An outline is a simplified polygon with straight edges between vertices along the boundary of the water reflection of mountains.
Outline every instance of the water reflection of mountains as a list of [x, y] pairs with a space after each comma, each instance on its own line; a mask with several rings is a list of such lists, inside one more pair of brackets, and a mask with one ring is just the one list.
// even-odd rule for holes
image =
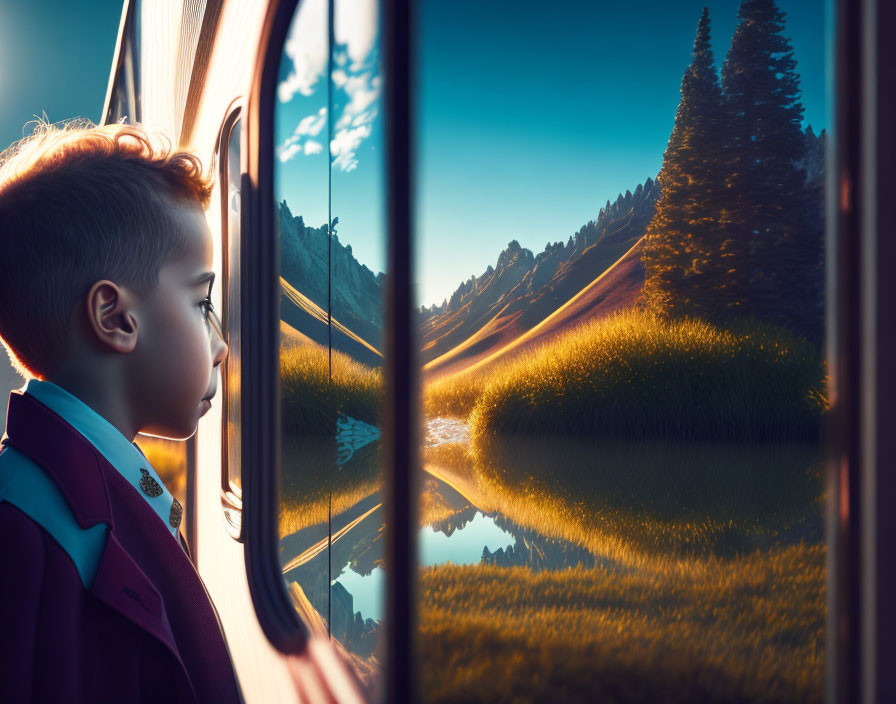
[[[516, 496], [530, 503], [542, 496], [558, 497], [581, 508], [602, 529], [614, 529], [634, 541], [648, 518], [656, 532], [684, 523], [713, 527], [713, 534], [700, 534], [693, 544], [669, 542], [669, 553], [725, 556], [801, 542], [823, 542], [817, 448], [810, 446], [618, 446], [516, 437], [473, 453], [458, 453], [451, 472], [471, 480], [480, 475], [490, 477], [490, 486], [507, 488], [485, 497], [468, 496], [429, 472], [422, 483], [424, 502], [433, 512], [428, 528], [450, 539], [467, 529], [465, 551], [480, 537], [472, 523], [479, 515], [510, 536], [500, 547], [483, 538], [480, 555], [467, 555], [480, 564], [557, 571], [579, 566], [623, 569], [618, 563], [578, 542], [551, 537], [546, 532], [557, 534], [550, 522], [522, 525], [509, 517]], [[330, 562], [334, 581], [345, 567], [365, 577], [382, 565], [383, 515], [378, 491], [333, 517]], [[285, 580], [298, 582], [313, 607], [326, 619], [328, 607], [327, 523], [322, 523], [286, 536], [280, 541]], [[338, 581], [330, 589], [331, 633], [353, 652], [365, 657], [375, 652], [381, 626], [355, 609], [355, 597]], [[426, 566], [446, 562], [450, 549], [437, 542], [426, 560]], [[489, 502], [487, 511], [477, 504], [481, 498]], [[508, 513], [493, 510], [496, 500]]]
[[457, 531], [462, 531], [480, 513], [493, 520], [496, 526], [513, 536], [515, 543], [505, 548], [501, 547], [491, 552], [486, 544], [482, 547], [481, 563], [501, 566], [523, 566], [535, 571], [552, 570], [559, 570], [577, 566], [588, 567], [612, 565], [610, 560], [597, 557], [584, 547], [568, 541], [547, 537], [534, 530], [520, 526], [498, 512], [484, 513], [477, 507], [471, 504], [455, 513], [443, 519], [429, 524], [433, 530], [450, 537]]
[[[596, 556], [582, 546], [560, 539], [547, 537], [537, 531], [519, 525], [498, 512], [485, 512], [465, 499], [454, 488], [432, 476], [437, 484], [442, 498], [448, 500], [456, 511], [447, 517], [429, 524], [432, 529], [449, 537], [466, 528], [479, 512], [513, 537], [515, 544], [492, 551], [484, 544], [481, 559], [482, 564], [526, 567], [535, 571], [558, 570], [574, 567], [611, 566], [611, 561]], [[298, 583], [311, 604], [325, 619], [329, 608], [331, 616], [331, 634], [356, 655], [367, 657], [375, 651], [381, 624], [354, 610], [354, 597], [338, 581], [332, 585], [329, 605], [327, 589], [328, 566], [326, 550], [322, 550], [304, 562], [285, 571], [286, 581]], [[375, 494], [333, 520], [334, 535], [360, 516], [367, 515], [342, 536], [330, 543], [332, 572], [331, 579], [336, 579], [345, 564], [359, 575], [369, 576], [375, 568], [382, 566], [382, 544], [383, 528], [381, 508], [370, 509], [379, 505], [379, 495]], [[327, 525], [322, 523], [281, 539], [281, 562], [285, 567], [299, 554], [327, 538]]]
[[[338, 582], [332, 584], [328, 600], [328, 576], [335, 580], [345, 565], [362, 575], [370, 575], [375, 568], [382, 565], [382, 514], [380, 508], [376, 508], [352, 528], [345, 536], [330, 543], [329, 566], [327, 550], [322, 550], [306, 561], [284, 572], [285, 581], [298, 584], [313, 607], [326, 622], [329, 607], [331, 621], [330, 628], [331, 635], [338, 640], [350, 651], [362, 657], [368, 657], [375, 651], [378, 639], [379, 623], [354, 610], [354, 597]], [[281, 564], [287, 566], [294, 557], [302, 552], [296, 539], [305, 537], [308, 549], [319, 540], [327, 541], [327, 524], [322, 524], [281, 539]], [[370, 504], [377, 505], [378, 494], [361, 501], [362, 506], [334, 518], [333, 527], [334, 533], [347, 525], [353, 514], [364, 509]]]

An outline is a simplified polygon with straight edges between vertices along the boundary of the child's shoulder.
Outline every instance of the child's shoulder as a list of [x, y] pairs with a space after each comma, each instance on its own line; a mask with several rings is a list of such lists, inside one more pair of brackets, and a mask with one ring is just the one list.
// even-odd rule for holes
[[85, 529], [80, 526], [71, 508], [59, 488], [35, 462], [14, 448], [8, 446], [0, 450], [0, 515], [2, 519], [2, 532], [8, 551], [21, 552], [30, 564], [37, 564], [44, 552], [42, 528], [63, 550], [74, 565], [85, 588], [89, 589], [96, 574], [105, 543], [107, 531], [105, 524], [98, 524]]

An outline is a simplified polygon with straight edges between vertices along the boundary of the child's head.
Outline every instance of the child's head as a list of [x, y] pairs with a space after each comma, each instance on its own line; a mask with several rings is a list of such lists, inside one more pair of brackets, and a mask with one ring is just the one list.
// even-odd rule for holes
[[195, 281], [212, 270], [212, 239], [203, 213], [212, 189], [196, 156], [158, 146], [140, 129], [124, 125], [97, 127], [80, 121], [60, 128], [47, 124], [0, 156], [0, 335], [15, 366], [26, 377], [91, 385], [127, 405], [132, 430], [172, 437], [189, 437], [206, 406], [200, 401], [215, 394], [215, 368], [227, 354], [226, 346], [209, 322], [206, 300], [212, 283]]

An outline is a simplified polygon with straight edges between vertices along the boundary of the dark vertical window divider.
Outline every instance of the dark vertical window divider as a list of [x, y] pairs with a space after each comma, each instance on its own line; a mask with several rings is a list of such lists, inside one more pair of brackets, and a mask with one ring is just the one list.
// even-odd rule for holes
[[892, 127], [896, 121], [896, 53], [891, 36], [896, 26], [896, 7], [891, 0], [866, 0], [863, 4], [862, 45], [863, 51], [862, 91], [861, 204], [856, 200], [860, 213], [863, 288], [862, 377], [861, 492], [862, 513], [855, 525], [861, 533], [861, 572], [856, 578], [862, 588], [861, 637], [859, 648], [861, 658], [862, 702], [896, 702], [896, 677], [892, 671], [896, 657], [896, 607], [892, 601], [896, 583], [892, 541], [896, 531], [896, 476], [893, 471], [896, 464], [896, 409], [892, 395], [896, 386], [896, 283], [892, 270], [896, 257], [893, 204], [894, 180], [892, 161], [896, 148]]
[[892, 232], [893, 173], [887, 157], [894, 153], [893, 134], [896, 52], [889, 38], [896, 23], [896, 8], [889, 2], [832, 0], [834, 25], [835, 167], [830, 172], [828, 216], [829, 230], [828, 333], [833, 405], [829, 420], [828, 523], [828, 622], [827, 701], [834, 703], [892, 701], [896, 695], [896, 682], [891, 665], [896, 654], [892, 595], [896, 582], [890, 544], [896, 529], [896, 515], [891, 508], [896, 497], [896, 482], [892, 470], [896, 441], [892, 432], [896, 416], [891, 394], [896, 376], [893, 352], [896, 323], [896, 284], [890, 271], [896, 254]]
[[412, 76], [414, 62], [412, 4], [409, 0], [383, 0], [383, 41], [385, 76], [386, 210], [388, 239], [386, 300], [384, 444], [385, 492], [387, 533], [386, 560], [387, 571], [386, 626], [389, 644], [385, 672], [385, 692], [388, 703], [416, 700], [414, 656], [416, 597], [416, 513], [417, 493], [414, 488], [419, 453], [417, 407], [419, 401], [412, 286], [414, 189], [414, 152]]
[[827, 658], [828, 697], [831, 702], [852, 702], [859, 692], [858, 613], [858, 538], [855, 521], [858, 510], [859, 398], [859, 278], [858, 213], [852, 204], [860, 187], [858, 158], [860, 134], [860, 84], [854, 79], [860, 72], [859, 8], [855, 3], [836, 1], [835, 5], [834, 146], [834, 167], [829, 170], [829, 193], [837, 195], [828, 201], [829, 252], [828, 301], [828, 352], [832, 373], [833, 408], [829, 419], [828, 436], [830, 445], [828, 479], [828, 631], [831, 635]]

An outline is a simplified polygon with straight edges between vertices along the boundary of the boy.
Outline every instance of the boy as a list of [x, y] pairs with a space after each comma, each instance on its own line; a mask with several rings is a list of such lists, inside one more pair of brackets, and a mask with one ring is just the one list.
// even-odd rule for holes
[[0, 592], [0, 699], [5, 702], [239, 702], [241, 695], [220, 623], [179, 532], [181, 510], [133, 441], [138, 431], [180, 440], [191, 436], [215, 393], [217, 368], [229, 353], [211, 306], [212, 238], [203, 214], [212, 192], [195, 155], [156, 148], [141, 130], [121, 124], [100, 128], [73, 122], [62, 129], [45, 124], [0, 157], [0, 336], [14, 365], [30, 381], [10, 395], [0, 463], [0, 555], [3, 575]]

